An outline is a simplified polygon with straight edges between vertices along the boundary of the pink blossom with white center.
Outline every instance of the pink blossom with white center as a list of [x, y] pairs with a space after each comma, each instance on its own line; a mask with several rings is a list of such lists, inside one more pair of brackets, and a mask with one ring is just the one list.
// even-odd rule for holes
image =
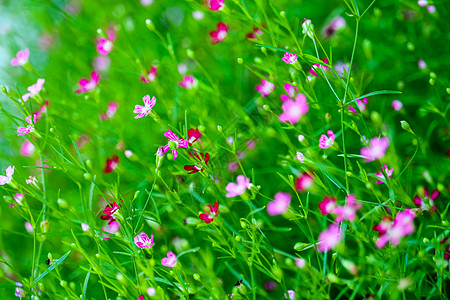
[[388, 219], [383, 218], [382, 222], [379, 224], [374, 226], [373, 229], [379, 231], [379, 237], [375, 243], [375, 247], [379, 249], [381, 248], [388, 242], [395, 246], [399, 244], [402, 238], [413, 233], [415, 228], [413, 222], [416, 215], [415, 212], [410, 209], [407, 209], [398, 213], [391, 224]]
[[394, 110], [399, 111], [401, 110], [403, 106], [402, 102], [398, 100], [394, 100], [392, 103], [392, 106]]
[[153, 0], [140, 0], [140, 3], [144, 6], [148, 6], [152, 4], [153, 2]]
[[284, 62], [287, 64], [292, 64], [296, 62], [298, 57], [297, 55], [293, 53], [285, 52], [283, 57], [282, 60]]
[[314, 179], [307, 173], [303, 174], [302, 174], [297, 178], [296, 183], [295, 185], [297, 190], [301, 192], [308, 190], [311, 188], [314, 182]]
[[319, 204], [319, 209], [322, 215], [327, 215], [333, 213], [334, 213], [337, 206], [336, 202], [336, 198], [324, 197], [324, 198]]
[[28, 125], [25, 127], [23, 127], [19, 126], [17, 130], [18, 134], [18, 136], [21, 136], [32, 132], [36, 129], [34, 129], [34, 124], [36, 121], [36, 115], [33, 116], [33, 123], [31, 119], [31, 115], [25, 118], [26, 122], [30, 125]]
[[343, 236], [338, 224], [333, 223], [329, 225], [328, 229], [325, 230], [320, 233], [319, 238], [319, 242], [317, 246], [319, 252], [326, 252], [332, 249], [342, 240]]
[[424, 7], [428, 4], [428, 1], [426, 0], [419, 0], [418, 3], [419, 6]]
[[19, 66], [23, 65], [27, 63], [29, 58], [29, 50], [27, 47], [26, 49], [20, 50], [16, 53], [16, 57], [12, 59], [10, 63], [11, 63], [12, 66]]
[[296, 155], [296, 159], [301, 163], [303, 163], [304, 159], [304, 155], [300, 152], [297, 152]]
[[103, 120], [107, 120], [113, 118], [115, 114], [117, 111], [118, 106], [119, 106], [118, 102], [114, 101], [111, 101], [108, 105], [108, 107], [106, 113], [102, 113], [101, 116], [101, 117]]
[[[392, 168], [389, 169], [387, 165], [385, 163], [383, 166], [385, 172], [388, 176], [389, 180], [391, 178], [394, 169]], [[378, 172], [374, 174], [379, 178], [381, 179], [377, 180], [376, 184], [383, 184], [385, 180], [383, 173], [380, 173]]]
[[[328, 70], [328, 66], [319, 64], [318, 63], [314, 63], [312, 67], [311, 67], [309, 71], [311, 75], [312, 75], [316, 77], [320, 76], [315, 72], [319, 69], [322, 69], [324, 72]], [[328, 64], [328, 62], [327, 58], [323, 58], [322, 61], [327, 64]]]
[[113, 43], [115, 39], [116, 35], [116, 34], [115, 30], [111, 27], [107, 29], [107, 38], [101, 37], [102, 36], [97, 37], [96, 46], [97, 51], [100, 55], [104, 55], [103, 56], [108, 54], [112, 51], [113, 47]]
[[90, 228], [90, 226], [86, 223], [81, 223], [81, 227], [84, 232], [88, 231]]
[[388, 138], [384, 137], [380, 138], [378, 137], [374, 137], [376, 138], [371, 139], [369, 146], [370, 147], [365, 147], [361, 149], [360, 154], [365, 157], [365, 162], [369, 162], [380, 159], [381, 158], [385, 155], [386, 150], [389, 145], [389, 141]]
[[423, 196], [418, 196], [416, 195], [413, 200], [417, 207], [418, 207], [423, 211], [427, 210], [431, 213], [435, 211], [436, 211], [436, 207], [434, 203], [434, 199], [435, 200], [440, 196], [440, 192], [436, 189], [435, 188], [429, 196], [428, 189], [425, 188], [423, 191]]
[[273, 201], [269, 202], [267, 206], [267, 210], [268, 214], [272, 216], [284, 214], [288, 209], [291, 201], [291, 195], [287, 193], [282, 192], [278, 192], [275, 196]]
[[42, 89], [44, 82], [45, 84], [45, 79], [41, 78], [39, 78], [36, 83], [28, 87], [27, 90], [30, 92], [28, 93], [27, 93], [22, 96], [22, 100], [23, 102], [27, 102], [29, 98], [34, 96], [38, 94]]
[[319, 146], [321, 149], [325, 149], [331, 147], [334, 143], [335, 139], [335, 135], [333, 131], [331, 130], [329, 130], [327, 131], [328, 137], [326, 135], [322, 134], [319, 140]]
[[27, 232], [32, 233], [34, 230], [33, 226], [27, 221], [26, 220], [25, 224], [24, 224], [27, 231]]
[[214, 30], [209, 33], [211, 40], [211, 44], [213, 44], [213, 45], [221, 42], [224, 41], [228, 34], [229, 29], [229, 25], [222, 22], [219, 22], [217, 25], [217, 30]]
[[429, 5], [427, 6], [427, 10], [430, 14], [434, 14], [436, 11], [436, 7], [433, 5]]
[[176, 159], [178, 155], [178, 151], [176, 149], [180, 147], [185, 148], [187, 148], [187, 140], [184, 139], [179, 137], [174, 133], [169, 130], [164, 133], [165, 137], [169, 139], [169, 143], [163, 147], [163, 149], [164, 153], [171, 149], [172, 151], [173, 158]]
[[424, 60], [420, 59], [418, 62], [418, 65], [419, 69], [423, 70], [427, 68], [427, 65]]
[[306, 262], [305, 259], [301, 258], [296, 258], [295, 261], [296, 266], [301, 269], [302, 269], [306, 266]]
[[78, 83], [78, 85], [81, 87], [74, 92], [78, 94], [81, 93], [86, 93], [91, 91], [95, 89], [97, 86], [101, 77], [96, 71], [95, 71], [91, 73], [91, 75], [90, 79], [82, 78]]
[[130, 158], [133, 154], [134, 153], [130, 150], [126, 150], [125, 149], [124, 154], [127, 158]]
[[227, 198], [235, 197], [240, 195], [244, 193], [247, 189], [251, 187], [250, 178], [247, 178], [243, 175], [238, 175], [237, 178], [237, 183], [232, 182], [228, 183], [226, 187], [225, 188], [228, 193], [226, 195]]
[[287, 123], [296, 124], [301, 118], [304, 115], [308, 112], [309, 106], [306, 100], [306, 96], [303, 94], [298, 94], [295, 99], [295, 101], [287, 100], [283, 103], [281, 107], [283, 111], [279, 116], [280, 122]]
[[153, 96], [150, 100], [150, 96], [149, 95], [145, 95], [143, 98], [144, 106], [140, 105], [135, 105], [135, 107], [133, 111], [133, 113], [138, 113], [138, 115], [134, 117], [136, 119], [141, 118], [148, 115], [151, 111], [153, 107], [156, 103], [156, 98]]
[[295, 299], [295, 295], [296, 295], [295, 291], [291, 290], [288, 290], [288, 294], [286, 296], [286, 293], [284, 294], [285, 298], [291, 300]]
[[37, 184], [37, 180], [36, 177], [32, 176], [29, 176], [28, 180], [27, 178], [26, 180], [26, 184], [31, 185], [35, 185]]
[[167, 257], [162, 259], [161, 262], [162, 265], [166, 267], [175, 267], [175, 266], [177, 263], [177, 258], [175, 254], [170, 251], [167, 253]]
[[148, 235], [143, 232], [141, 232], [134, 238], [134, 242], [138, 247], [142, 249], [146, 248], [147, 249], [151, 248], [154, 244], [153, 238], [154, 240], [154, 235], [150, 235], [152, 236], [149, 239]]
[[141, 81], [148, 84], [148, 83], [153, 82], [156, 80], [157, 72], [157, 66], [153, 65], [152, 64], [151, 69], [147, 74], [146, 76], [140, 76], [139, 79]]
[[283, 94], [280, 96], [280, 100], [282, 101], [293, 100], [296, 94], [297, 92], [298, 94], [298, 88], [288, 83], [285, 83], [284, 86], [284, 88], [287, 94]]
[[104, 72], [102, 71], [107, 71], [109, 68], [111, 63], [111, 59], [107, 56], [103, 56], [99, 55], [101, 56], [96, 56], [93, 61], [93, 67], [95, 71]]
[[147, 294], [151, 297], [155, 295], [156, 294], [156, 290], [152, 287], [149, 287], [147, 290]]
[[261, 94], [261, 97], [266, 97], [270, 94], [271, 94], [274, 89], [275, 89], [275, 85], [270, 82], [263, 79], [261, 79], [261, 85], [256, 85], [255, 90]]
[[201, 213], [199, 216], [199, 218], [208, 224], [209, 223], [213, 222], [215, 217], [217, 217], [219, 213], [219, 204], [220, 203], [216, 202], [214, 203], [214, 207], [209, 204], [204, 207], [204, 209], [205, 213]]
[[347, 220], [351, 222], [353, 222], [356, 216], [356, 211], [360, 209], [363, 205], [359, 202], [355, 202], [355, 196], [351, 194], [346, 197], [346, 202], [345, 206], [339, 206], [334, 209], [334, 213], [337, 215], [335, 221], [335, 222], [339, 223], [343, 221], [343, 220]]
[[181, 87], [185, 88], [190, 89], [197, 85], [197, 80], [192, 76], [194, 75], [186, 75], [185, 77], [184, 75], [182, 81], [179, 81], [178, 84]]
[[[361, 100], [357, 100], [356, 102], [360, 112], [362, 112], [366, 110], [366, 105], [368, 101], [368, 98], [366, 97]], [[358, 110], [353, 107], [349, 106], [348, 109], [349, 111], [354, 113], [358, 113]]]
[[305, 138], [304, 135], [299, 134], [298, 137], [298, 139], [300, 143], [304, 141]]
[[120, 231], [120, 226], [118, 222], [114, 219], [112, 219], [108, 222], [108, 226], [106, 228], [105, 226], [101, 227], [101, 230], [109, 233], [111, 234], [108, 234], [102, 233], [103, 237], [105, 241], [110, 239], [111, 235], [115, 234]]
[[239, 167], [239, 164], [236, 162], [231, 162], [229, 163], [228, 163], [227, 167], [228, 171], [233, 173], [237, 171]]
[[207, 5], [211, 11], [218, 11], [223, 9], [225, 5], [225, 3], [224, 5], [225, 0], [207, 0]]
[[35, 146], [30, 142], [31, 141], [25, 140], [22, 145], [20, 149], [20, 154], [23, 156], [29, 157], [32, 156], [35, 150]]

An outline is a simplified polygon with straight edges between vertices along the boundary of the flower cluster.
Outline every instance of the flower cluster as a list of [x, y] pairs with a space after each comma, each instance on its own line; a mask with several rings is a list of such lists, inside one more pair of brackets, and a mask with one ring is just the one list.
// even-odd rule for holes
[[409, 235], [413, 233], [415, 228], [413, 223], [416, 214], [412, 209], [407, 209], [398, 213], [393, 221], [389, 216], [384, 217], [380, 223], [373, 226], [373, 230], [377, 231], [379, 232], [379, 236], [375, 243], [376, 248], [381, 248], [385, 246], [389, 242], [394, 246], [398, 245], [403, 237]]

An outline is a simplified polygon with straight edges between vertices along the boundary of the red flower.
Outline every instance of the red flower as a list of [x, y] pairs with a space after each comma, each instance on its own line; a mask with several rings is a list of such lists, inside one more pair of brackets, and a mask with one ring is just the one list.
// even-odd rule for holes
[[119, 158], [115, 153], [112, 157], [107, 159], [105, 163], [105, 166], [103, 170], [103, 173], [107, 174], [113, 172], [118, 166], [119, 162]]
[[103, 212], [104, 214], [105, 215], [101, 216], [101, 219], [106, 220], [114, 219], [113, 217], [118, 211], [120, 207], [119, 206], [116, 202], [114, 202], [111, 204], [106, 206]]
[[211, 223], [214, 219], [214, 218], [218, 216], [219, 211], [218, 210], [219, 205], [218, 202], [215, 202], [213, 208], [210, 204], [206, 205], [204, 209], [205, 213], [200, 214], [199, 217], [202, 220], [206, 223]]
[[[204, 161], [204, 162], [206, 166], [210, 158], [210, 154], [208, 153], [205, 154], [201, 153], [200, 152], [201, 157], [197, 154], [199, 153], [194, 152], [194, 156], [191, 152], [189, 152], [189, 155], [192, 157], [197, 159], [200, 162]], [[187, 174], [191, 174], [199, 172], [204, 170], [202, 165], [201, 164], [197, 164], [195, 165], [185, 165], [184, 168], [187, 171], [191, 171]]]
[[190, 146], [196, 142], [202, 135], [198, 129], [191, 129], [193, 128], [189, 129], [187, 133], [188, 135], [188, 142], [189, 146]]

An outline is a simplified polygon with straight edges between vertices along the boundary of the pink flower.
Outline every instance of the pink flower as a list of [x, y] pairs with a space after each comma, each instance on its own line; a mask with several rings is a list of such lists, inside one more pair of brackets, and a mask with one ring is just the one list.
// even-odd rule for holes
[[161, 261], [161, 264], [166, 267], [175, 267], [175, 266], [177, 263], [177, 258], [175, 254], [169, 251], [167, 254], [167, 258], [163, 258]]
[[27, 47], [26, 49], [20, 50], [17, 52], [16, 57], [11, 60], [11, 65], [14, 66], [19, 66], [23, 65], [27, 63], [29, 58], [29, 50]]
[[379, 231], [379, 237], [375, 243], [375, 247], [379, 249], [383, 247], [389, 241], [393, 246], [398, 245], [403, 237], [409, 235], [413, 233], [415, 228], [414, 225], [415, 212], [410, 209], [406, 209], [406, 210], [398, 213], [392, 223], [389, 218], [384, 217], [380, 224], [374, 226], [373, 230]]
[[185, 148], [187, 148], [187, 140], [183, 140], [185, 139], [179, 137], [174, 133], [169, 130], [164, 133], [165, 137], [169, 139], [169, 143], [163, 147], [164, 153], [171, 149], [172, 151], [173, 158], [176, 159], [178, 155], [178, 151], [176, 149], [180, 147]]
[[336, 16], [328, 25], [323, 28], [322, 32], [322, 36], [326, 38], [333, 36], [335, 33], [337, 31], [345, 27], [346, 26], [346, 22], [344, 18], [340, 16]]
[[111, 63], [111, 59], [109, 57], [105, 56], [96, 56], [93, 61], [93, 66], [95, 71], [101, 71], [99, 72], [106, 71], [109, 69]]
[[381, 158], [385, 155], [386, 150], [389, 145], [389, 141], [388, 138], [384, 137], [380, 138], [378, 137], [374, 137], [376, 138], [371, 139], [369, 146], [370, 147], [366, 147], [362, 148], [360, 154], [365, 157], [365, 162], [369, 162], [380, 159]]
[[[368, 98], [366, 97], [361, 100], [357, 100], [356, 102], [360, 112], [362, 112], [366, 110], [366, 105], [368, 101]], [[349, 112], [358, 113], [358, 110], [353, 107], [348, 107]]]
[[401, 110], [403, 106], [402, 102], [398, 100], [394, 100], [392, 103], [392, 106], [394, 110], [399, 111]]
[[261, 94], [261, 97], [266, 97], [270, 94], [271, 94], [274, 89], [275, 89], [275, 85], [270, 82], [263, 79], [261, 79], [261, 83], [260, 85], [256, 85], [255, 89]]
[[37, 81], [37, 83], [30, 86], [26, 89], [30, 92], [28, 93], [27, 93], [22, 96], [22, 100], [23, 102], [27, 102], [29, 98], [34, 96], [38, 94], [42, 89], [44, 82], [45, 84], [45, 79], [39, 78]]
[[[381, 179], [377, 180], [376, 184], [383, 184], [385, 179], [383, 173], [375, 173], [375, 175], [379, 178]], [[388, 175], [388, 178], [392, 178], [391, 177], [393, 173], [393, 168], [391, 168], [389, 169], [387, 165], [384, 164], [384, 170], [387, 175]]]
[[304, 155], [300, 152], [297, 152], [296, 155], [296, 159], [301, 163], [303, 163], [304, 159]]
[[423, 191], [423, 195], [424, 196], [420, 197], [416, 195], [413, 200], [417, 207], [418, 207], [423, 211], [427, 210], [431, 212], [436, 211], [436, 207], [434, 204], [434, 200], [435, 200], [440, 196], [440, 192], [436, 189], [434, 189], [430, 196], [427, 189], [425, 188]]
[[154, 235], [150, 235], [152, 236], [149, 239], [148, 235], [143, 232], [141, 232], [134, 238], [134, 242], [139, 248], [144, 249], [142, 248], [147, 248], [147, 249], [152, 247], [154, 243], [153, 238], [154, 240]]
[[287, 123], [296, 124], [301, 118], [304, 115], [308, 112], [309, 106], [306, 100], [306, 96], [303, 94], [298, 94], [295, 99], [295, 101], [287, 100], [283, 103], [281, 107], [283, 111], [279, 116], [280, 122]]
[[155, 81], [157, 74], [157, 66], [153, 65], [151, 67], [151, 71], [148, 72], [146, 76], [140, 76], [139, 79], [141, 81], [148, 84], [148, 83], [153, 82]]
[[118, 102], [114, 101], [111, 101], [108, 105], [108, 107], [106, 113], [102, 113], [101, 117], [103, 120], [107, 120], [113, 118], [115, 114], [117, 111], [118, 106], [119, 106]]
[[301, 269], [302, 269], [306, 266], [306, 262], [305, 259], [301, 258], [296, 258], [295, 261], [296, 266]]
[[250, 178], [247, 178], [243, 175], [238, 175], [237, 178], [237, 184], [233, 182], [228, 183], [226, 187], [225, 188], [228, 193], [226, 195], [227, 198], [235, 197], [244, 193], [247, 189], [251, 187]]
[[36, 121], [36, 115], [33, 116], [33, 123], [31, 119], [31, 115], [25, 118], [26, 122], [30, 125], [28, 125], [25, 127], [21, 127], [19, 126], [17, 130], [18, 134], [18, 136], [21, 136], [32, 132], [35, 130], [34, 125], [34, 124]]
[[283, 57], [282, 60], [283, 61], [287, 64], [292, 64], [296, 62], [298, 57], [297, 55], [293, 53], [285, 52]]
[[119, 159], [118, 155], [114, 154], [111, 158], [107, 158], [107, 159], [105, 162], [105, 166], [103, 170], [103, 173], [107, 174], [112, 172], [118, 167], [119, 163]]
[[272, 216], [284, 214], [288, 209], [291, 201], [291, 195], [287, 193], [282, 192], [278, 192], [275, 196], [273, 201], [269, 202], [267, 206], [267, 210], [268, 214]]
[[296, 94], [297, 92], [298, 94], [298, 88], [288, 83], [285, 83], [284, 86], [284, 88], [287, 94], [283, 94], [280, 96], [280, 100], [283, 101], [289, 100], [293, 100]]
[[24, 195], [21, 193], [15, 193], [13, 197], [16, 202], [20, 205], [22, 205], [22, 200], [24, 199]]
[[428, 4], [428, 1], [426, 0], [419, 0], [418, 3], [419, 6], [424, 7]]
[[218, 11], [223, 9], [225, 5], [224, 2], [226, 0], [207, 0], [207, 5], [211, 11]]
[[328, 228], [320, 233], [319, 238], [319, 242], [317, 246], [319, 252], [326, 252], [332, 249], [340, 242], [343, 237], [343, 235], [340, 230], [339, 225], [332, 223]]
[[336, 203], [336, 198], [332, 197], [334, 198], [325, 197], [319, 204], [319, 210], [320, 210], [322, 215], [326, 215], [329, 214], [334, 213], [337, 206]]
[[90, 226], [86, 223], [81, 223], [81, 227], [84, 232], [88, 231], [90, 228]]
[[296, 294], [294, 290], [288, 290], [288, 294], [286, 296], [286, 293], [284, 294], [285, 298], [291, 300], [295, 299]]
[[36, 177], [32, 176], [29, 176], [28, 180], [27, 178], [26, 180], [26, 184], [31, 185], [35, 185], [37, 184], [37, 180]]
[[189, 89], [193, 88], [196, 84], [197, 82], [193, 76], [194, 75], [186, 75], [185, 77], [184, 75], [182, 81], [179, 81], [178, 84], [181, 87]]
[[104, 55], [103, 56], [108, 54], [112, 51], [113, 47], [113, 43], [115, 39], [116, 35], [116, 34], [115, 30], [111, 27], [107, 30], [107, 38], [101, 37], [102, 36], [97, 37], [96, 46], [97, 51], [100, 55]]
[[215, 202], [213, 208], [210, 204], [206, 205], [204, 209], [205, 213], [201, 213], [199, 216], [199, 218], [208, 224], [215, 220], [213, 219], [218, 216], [219, 212], [218, 207], [219, 209], [219, 205], [218, 202]]
[[108, 227], [101, 227], [101, 230], [109, 233], [111, 234], [108, 234], [102, 233], [104, 240], [106, 240], [110, 239], [111, 235], [116, 233], [119, 232], [120, 228], [120, 226], [118, 222], [115, 219], [111, 218], [111, 219], [108, 223]]
[[[316, 73], [316, 70], [322, 68], [324, 72], [329, 68], [325, 65], [323, 65], [316, 63], [314, 63], [312, 67], [311, 67], [309, 71], [311, 75], [312, 75], [316, 77], [320, 76]], [[322, 61], [327, 64], [328, 64], [328, 62], [327, 58], [323, 58]]]
[[188, 136], [188, 142], [189, 146], [192, 146], [197, 140], [201, 138], [202, 135], [198, 129], [195, 129], [192, 128], [187, 131]]
[[103, 212], [104, 215], [102, 216], [101, 217], [102, 220], [107, 220], [114, 219], [114, 217], [118, 212], [120, 208], [118, 204], [115, 202], [114, 202], [111, 204], [106, 206]]
[[151, 111], [153, 107], [156, 103], [156, 98], [153, 96], [151, 100], [149, 95], [145, 95], [142, 99], [145, 105], [146, 106], [139, 105], [135, 105], [135, 107], [133, 111], [133, 113], [138, 113], [138, 115], [134, 117], [136, 119], [141, 118], [148, 115]]
[[314, 179], [307, 173], [303, 173], [305, 174], [301, 174], [297, 179], [295, 184], [296, 190], [302, 192], [310, 189], [314, 182]]
[[20, 154], [23, 156], [29, 157], [32, 156], [35, 150], [35, 146], [30, 142], [31, 141], [25, 140], [22, 145], [20, 149]]
[[202, 153], [201, 152], [199, 157], [199, 154], [196, 152], [194, 152], [194, 156], [190, 151], [189, 154], [189, 155], [194, 158], [196, 158], [199, 162], [198, 164], [194, 165], [185, 165], [184, 168], [187, 171], [191, 171], [187, 174], [191, 174], [196, 173], [200, 171], [203, 171], [204, 169], [202, 164], [199, 164], [203, 161], [206, 166], [210, 158], [210, 154], [208, 153], [204, 154]]
[[326, 135], [322, 134], [319, 140], [319, 146], [321, 149], [325, 149], [331, 147], [334, 143], [335, 139], [335, 135], [332, 130], [329, 130], [327, 131], [328, 137]]
[[246, 145], [248, 149], [253, 150], [255, 148], [256, 144], [254, 140], [251, 139], [247, 141]]
[[259, 28], [255, 26], [253, 26], [253, 31], [251, 32], [246, 34], [246, 38], [249, 40], [257, 40], [264, 32]]
[[228, 34], [229, 29], [229, 25], [222, 22], [219, 22], [217, 25], [217, 30], [214, 30], [209, 33], [209, 34], [211, 38], [211, 44], [213, 44], [213, 45], [221, 42], [224, 41]]
[[340, 223], [344, 220], [349, 220], [347, 221], [353, 222], [356, 216], [356, 211], [360, 209], [363, 205], [359, 202], [355, 202], [355, 196], [351, 194], [346, 197], [346, 202], [345, 206], [339, 206], [334, 209], [334, 213], [337, 215], [335, 221], [336, 223]]
[[76, 93], [84, 93], [89, 92], [95, 89], [97, 86], [101, 77], [96, 71], [95, 71], [91, 73], [91, 77], [90, 80], [85, 78], [80, 79], [79, 83], [77, 84], [81, 87], [74, 92]]
[[150, 296], [154, 296], [156, 294], [156, 290], [152, 287], [149, 287], [147, 290], [147, 294]]
[[138, 300], [144, 300], [144, 298], [145, 300], [144, 295], [140, 295], [137, 299]]
[[422, 70], [426, 69], [427, 66], [424, 60], [421, 59], [418, 61], [418, 65], [419, 69], [423, 69]]

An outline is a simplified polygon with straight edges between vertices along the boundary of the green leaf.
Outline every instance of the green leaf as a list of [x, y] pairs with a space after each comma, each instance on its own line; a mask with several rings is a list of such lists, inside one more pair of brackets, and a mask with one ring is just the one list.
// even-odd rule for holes
[[55, 262], [43, 273], [36, 279], [34, 281], [34, 285], [47, 275], [49, 274], [49, 272], [53, 270], [65, 260], [70, 253], [72, 251], [70, 250], [59, 259]]
[[314, 56], [308, 54], [304, 54], [302, 58], [309, 62], [318, 64], [326, 66], [330, 68], [332, 68], [332, 66], [326, 63]]

